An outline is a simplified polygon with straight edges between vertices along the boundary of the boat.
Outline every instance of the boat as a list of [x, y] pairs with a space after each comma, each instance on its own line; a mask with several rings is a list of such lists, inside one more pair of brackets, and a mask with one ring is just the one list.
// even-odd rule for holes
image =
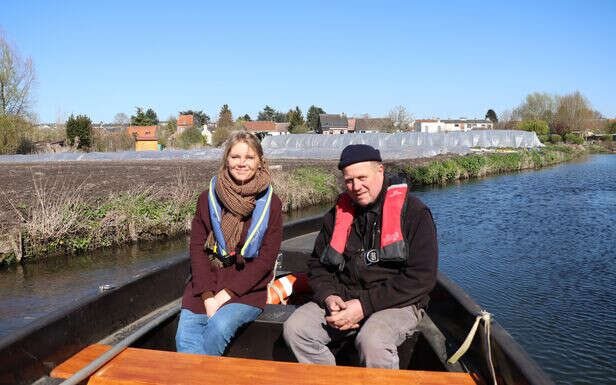
[[[550, 378], [499, 323], [477, 305], [469, 295], [442, 273], [438, 273], [438, 282], [431, 295], [431, 302], [418, 330], [399, 347], [400, 370], [362, 368], [357, 366], [357, 356], [352, 343], [345, 341], [332, 347], [339, 366], [333, 367], [297, 363], [282, 339], [282, 324], [302, 300], [301, 296], [293, 297], [287, 304], [267, 305], [257, 320], [238, 332], [224, 357], [214, 357], [176, 353], [174, 340], [184, 283], [189, 267], [189, 257], [185, 255], [118, 287], [103, 287], [96, 297], [82, 300], [33, 323], [20, 332], [0, 340], [0, 384], [31, 384], [44, 385], [66, 383], [112, 384], [183, 383], [270, 384], [288, 383], [311, 384], [339, 383], [346, 384], [381, 383], [428, 384], [489, 384], [524, 385], [555, 384]], [[322, 218], [318, 216], [284, 224], [282, 252], [277, 261], [277, 277], [305, 271], [307, 259]]]

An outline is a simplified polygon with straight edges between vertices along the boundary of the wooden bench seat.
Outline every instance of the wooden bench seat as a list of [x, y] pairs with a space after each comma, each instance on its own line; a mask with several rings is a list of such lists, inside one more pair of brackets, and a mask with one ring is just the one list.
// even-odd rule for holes
[[[227, 385], [293, 385], [313, 384], [317, 385], [386, 384], [425, 385], [452, 384], [468, 385], [480, 383], [471, 374], [461, 373], [397, 370], [315, 365], [225, 357], [217, 357], [133, 348], [128, 348], [113, 359], [91, 376], [88, 384], [96, 385], [119, 384], [204, 384]], [[95, 344], [86, 348], [54, 369], [50, 376], [58, 378], [67, 378], [112, 347], [107, 345]]]

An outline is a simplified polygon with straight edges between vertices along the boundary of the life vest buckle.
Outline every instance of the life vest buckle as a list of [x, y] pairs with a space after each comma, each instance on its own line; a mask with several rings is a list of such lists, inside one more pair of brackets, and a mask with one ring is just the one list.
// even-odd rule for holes
[[223, 267], [227, 267], [231, 266], [236, 263], [236, 254], [237, 253], [233, 252], [225, 255], [224, 256], [218, 253], [215, 254], [215, 257], [222, 263]]
[[371, 249], [364, 252], [364, 257], [366, 265], [370, 265], [373, 264], [378, 263], [380, 259], [378, 251], [375, 249]]

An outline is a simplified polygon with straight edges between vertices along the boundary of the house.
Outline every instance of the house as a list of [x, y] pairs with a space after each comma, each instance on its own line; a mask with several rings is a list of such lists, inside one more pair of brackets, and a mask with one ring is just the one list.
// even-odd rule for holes
[[158, 151], [158, 140], [156, 132], [157, 128], [156, 124], [151, 126], [129, 126], [126, 131], [129, 136], [133, 136], [135, 139], [135, 151]]
[[194, 126], [194, 118], [192, 114], [188, 115], [184, 115], [180, 114], [177, 121], [177, 126], [176, 131], [177, 135], [181, 135], [186, 129], [195, 127]]
[[444, 123], [438, 119], [419, 119], [415, 120], [413, 127], [414, 127], [414, 131], [419, 132], [435, 133], [444, 131]]
[[355, 127], [357, 119], [358, 118], [348, 118], [347, 120], [348, 128], [349, 132], [355, 132]]
[[271, 135], [277, 136], [278, 135], [284, 135], [289, 134], [289, 129], [290, 123], [279, 123], [271, 121], [246, 121], [242, 123], [243, 129], [247, 131], [252, 132], [260, 136]]
[[354, 132], [357, 133], [368, 133], [383, 132], [388, 130], [392, 125], [392, 121], [388, 118], [357, 118], [355, 123]]
[[491, 121], [483, 119], [464, 119], [464, 118], [453, 120], [450, 119], [446, 120], [441, 120], [437, 118], [435, 119], [420, 119], [416, 120], [413, 126], [415, 132], [427, 132], [429, 133], [446, 132], [480, 130], [493, 129], [493, 124]]
[[493, 122], [489, 120], [483, 119], [466, 119], [463, 118], [455, 120], [442, 120], [445, 124], [444, 132], [457, 131], [483, 130], [493, 129]]
[[349, 132], [348, 122], [347, 117], [343, 114], [319, 114], [319, 121], [317, 129], [317, 133], [328, 134], [341, 134]]

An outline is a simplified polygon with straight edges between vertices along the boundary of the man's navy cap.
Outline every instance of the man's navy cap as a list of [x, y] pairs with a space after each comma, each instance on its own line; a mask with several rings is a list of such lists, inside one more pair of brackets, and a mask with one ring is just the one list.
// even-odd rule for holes
[[341, 153], [340, 160], [338, 165], [338, 169], [341, 170], [350, 165], [361, 162], [370, 161], [375, 161], [382, 162], [381, 156], [379, 151], [371, 146], [366, 144], [352, 144], [345, 147]]

